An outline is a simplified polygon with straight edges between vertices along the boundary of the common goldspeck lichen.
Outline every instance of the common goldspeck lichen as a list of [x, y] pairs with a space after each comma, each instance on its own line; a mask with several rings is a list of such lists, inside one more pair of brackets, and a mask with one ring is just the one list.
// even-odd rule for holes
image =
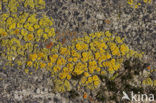
[[[1, 43], [3, 51], [1, 57], [7, 61], [6, 65], [13, 65], [18, 64], [18, 69], [22, 69], [24, 64], [24, 72], [27, 74], [31, 74], [30, 69], [36, 69], [34, 70], [43, 69], [49, 71], [51, 75], [54, 82], [54, 86], [56, 91], [61, 92], [69, 91], [73, 88], [78, 88], [86, 87], [90, 89], [94, 89], [100, 87], [101, 81], [98, 76], [99, 74], [104, 75], [107, 73], [112, 76], [114, 72], [119, 70], [122, 66], [123, 61], [127, 58], [133, 57], [134, 56], [139, 58], [143, 55], [132, 50], [124, 43], [124, 39], [119, 36], [120, 35], [110, 33], [109, 31], [103, 32], [99, 32], [88, 34], [84, 34], [84, 36], [71, 41], [72, 44], [64, 45], [60, 42], [56, 41], [55, 36], [55, 29], [52, 27], [53, 23], [53, 19], [48, 17], [44, 14], [39, 18], [37, 18], [37, 12], [30, 13], [24, 11], [19, 13], [17, 7], [21, 6], [20, 2], [24, 3], [24, 7], [35, 10], [36, 9], [41, 9], [45, 8], [45, 1], [41, 0], [15, 0], [7, 1], [9, 0], [4, 0], [0, 3], [4, 3], [10, 12], [0, 14], [1, 19], [0, 22], [0, 33]], [[79, 77], [78, 82], [72, 84], [73, 76]], [[71, 86], [77, 84], [79, 85], [76, 87]]]
[[137, 7], [141, 6], [141, 1], [144, 3], [149, 4], [153, 1], [151, 0], [127, 0], [127, 3], [131, 6], [129, 7], [135, 8], [139, 8]]

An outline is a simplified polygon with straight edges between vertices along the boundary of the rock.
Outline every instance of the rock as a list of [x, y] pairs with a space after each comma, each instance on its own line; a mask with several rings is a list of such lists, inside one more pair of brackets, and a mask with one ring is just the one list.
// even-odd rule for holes
[[151, 73], [151, 78], [154, 80], [156, 80], [156, 71], [155, 71]]
[[40, 93], [40, 89], [38, 88], [37, 87], [36, 93], [39, 94]]
[[97, 19], [99, 19], [103, 20], [104, 19], [104, 15], [102, 13], [98, 13], [96, 16]]
[[145, 70], [143, 70], [143, 75], [144, 77], [148, 77], [150, 73], [149, 71]]
[[23, 96], [18, 94], [14, 94], [14, 98], [18, 100], [22, 100]]

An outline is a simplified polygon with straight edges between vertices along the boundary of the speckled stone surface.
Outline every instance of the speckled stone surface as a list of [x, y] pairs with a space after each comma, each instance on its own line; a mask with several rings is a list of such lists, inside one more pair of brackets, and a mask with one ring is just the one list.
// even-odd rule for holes
[[[145, 54], [144, 61], [150, 63], [153, 68], [156, 67], [156, 1], [154, 0], [152, 2], [152, 4], [146, 4], [142, 2], [141, 6], [136, 9], [132, 8], [128, 5], [126, 0], [46, 0], [46, 9], [43, 11], [46, 12], [48, 16], [52, 17], [55, 21], [54, 26], [57, 32], [56, 34], [62, 33], [66, 31], [73, 32], [77, 32], [77, 36], [82, 36], [83, 32], [90, 33], [100, 31], [104, 31], [109, 30], [113, 33], [123, 34], [123, 37], [127, 37], [126, 40], [127, 45], [135, 50], [143, 51]], [[84, 99], [80, 97], [75, 99], [69, 98], [69, 93], [61, 94], [53, 93], [53, 85], [52, 81], [48, 72], [42, 71], [33, 72], [33, 74], [28, 76], [21, 71], [16, 69], [10, 68], [11, 69], [4, 70], [0, 69], [0, 78], [5, 78], [0, 81], [0, 103], [94, 103], [94, 101], [89, 101]], [[151, 77], [156, 78], [156, 74], [154, 71]], [[115, 101], [106, 103], [116, 103]], [[108, 92], [106, 95], [110, 95]]]

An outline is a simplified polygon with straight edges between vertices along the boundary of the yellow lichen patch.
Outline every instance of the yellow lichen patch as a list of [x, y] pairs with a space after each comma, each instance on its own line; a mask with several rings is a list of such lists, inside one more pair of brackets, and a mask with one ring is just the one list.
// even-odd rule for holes
[[106, 31], [105, 34], [108, 38], [109, 37], [112, 35], [109, 31]]
[[133, 0], [128, 0], [128, 4], [132, 5], [133, 4]]
[[77, 43], [76, 45], [76, 49], [80, 51], [85, 50], [89, 49], [88, 48], [88, 45], [82, 42], [81, 43]]
[[59, 57], [57, 61], [57, 65], [60, 66], [61, 66], [65, 65], [66, 61], [63, 57]]
[[28, 31], [24, 29], [21, 29], [21, 34], [22, 36], [26, 36], [28, 33]]
[[29, 67], [32, 66], [32, 62], [30, 61], [28, 61], [27, 63], [27, 67], [28, 65]]
[[87, 78], [88, 77], [82, 77], [80, 84], [80, 85], [88, 87], [90, 89], [94, 89], [99, 87], [101, 82], [98, 76], [96, 75], [94, 75]]
[[71, 79], [71, 75], [67, 75], [67, 80], [70, 80]]
[[53, 20], [52, 20], [48, 17], [45, 15], [43, 15], [43, 19], [42, 17], [39, 22], [40, 26], [44, 28], [44, 27], [48, 27], [53, 25], [53, 21], [52, 23]]
[[141, 2], [139, 1], [141, 1], [147, 4], [147, 3], [151, 3], [151, 0], [127, 0], [127, 3], [133, 8], [138, 8], [141, 4]]
[[61, 68], [58, 66], [54, 66], [53, 68], [54, 72], [56, 72], [60, 71]]
[[74, 71], [73, 72], [77, 74], [75, 75], [79, 75], [82, 74], [85, 70], [86, 64], [81, 64], [83, 63], [79, 62], [75, 65]]
[[17, 12], [17, 8], [19, 5], [17, 1], [18, 0], [9, 0], [8, 7], [11, 12]]
[[93, 60], [94, 56], [93, 58], [93, 55], [91, 51], [87, 52], [82, 52], [82, 56], [81, 61], [83, 62], [87, 62], [89, 60]]
[[123, 39], [122, 39], [118, 36], [116, 36], [115, 39], [116, 42], [119, 43], [123, 43]]
[[141, 84], [146, 85], [151, 85], [152, 87], [153, 83], [153, 82], [151, 78], [147, 78], [141, 82], [143, 83]]
[[156, 80], [154, 80], [153, 83], [154, 86], [156, 86]]
[[2, 1], [0, 1], [0, 10], [2, 10]]
[[42, 59], [45, 55], [44, 53], [40, 52], [36, 55], [38, 55], [38, 60]]
[[59, 77], [60, 79], [64, 79], [68, 76], [67, 75], [64, 71], [63, 73], [59, 73]]
[[[110, 49], [112, 53], [112, 55], [113, 55], [116, 56], [114, 55], [120, 56], [120, 52], [118, 46], [114, 43], [109, 43]], [[125, 53], [124, 50], [123, 53]]]
[[45, 1], [43, 0], [34, 0], [35, 2], [36, 7], [40, 9], [44, 9], [45, 7]]
[[60, 53], [61, 55], [65, 55], [66, 56], [70, 54], [70, 51], [67, 49], [69, 48], [63, 47], [60, 48]]
[[29, 41], [33, 40], [34, 36], [33, 34], [28, 34], [24, 39], [26, 40], [24, 41]]
[[55, 83], [54, 87], [57, 92], [61, 92], [70, 91], [71, 90], [71, 86], [69, 82], [70, 81], [64, 80], [66, 81], [63, 81], [59, 79], [55, 79], [54, 82]]
[[[122, 63], [125, 56], [130, 57], [134, 56], [139, 57], [137, 52], [129, 49], [127, 45], [126, 45], [123, 40], [125, 39], [119, 37], [119, 36], [115, 37], [113, 37], [117, 35], [111, 34], [111, 33], [107, 31], [106, 33], [100, 33], [102, 32], [92, 34], [88, 36], [85, 35], [85, 38], [89, 38], [89, 42], [84, 42], [84, 38], [78, 38], [78, 40], [72, 41], [72, 44], [67, 46], [63, 46], [58, 43], [58, 45], [50, 49], [44, 48], [42, 48], [40, 52], [39, 52], [35, 50], [36, 53], [33, 53], [29, 55], [29, 60], [27, 64], [29, 67], [32, 66], [32, 62], [39, 62], [33, 67], [38, 68], [38, 67], [42, 68], [45, 68], [52, 73], [52, 77], [57, 78], [61, 80], [65, 80], [69, 81], [72, 80], [72, 75], [74, 76], [78, 76], [83, 75], [80, 79], [80, 83], [79, 85], [88, 87], [89, 89], [93, 89], [98, 88], [101, 82], [97, 74], [106, 75], [112, 75], [117, 71], [120, 69]], [[40, 35], [43, 35], [44, 29], [40, 29], [37, 33]], [[66, 91], [66, 89], [62, 85], [59, 91]], [[97, 34], [99, 38], [94, 39]], [[107, 37], [108, 41], [104, 39]], [[25, 34], [24, 29], [22, 32]], [[30, 35], [28, 34], [26, 33], [26, 35]], [[35, 37], [34, 35], [34, 39], [35, 41]], [[48, 62], [47, 64], [44, 62]], [[29, 46], [31, 46], [30, 43]], [[38, 45], [34, 46], [35, 47]], [[59, 82], [54, 82], [57, 83]]]
[[126, 44], [122, 44], [120, 47], [120, 52], [121, 50], [122, 55], [124, 55], [129, 52], [129, 49], [127, 45]]
[[49, 57], [51, 62], [51, 63], [55, 63], [58, 57], [58, 55], [57, 54], [53, 54], [53, 55]]
[[29, 69], [26, 69], [24, 70], [27, 75], [29, 73]]
[[45, 68], [46, 64], [42, 62], [40, 62], [40, 66], [41, 68]]
[[28, 6], [32, 9], [34, 9], [34, 4], [33, 0], [25, 0], [24, 7], [28, 7]]
[[[34, 9], [39, 7], [40, 8], [44, 8], [45, 6], [45, 1], [41, 0], [40, 1], [28, 0], [4, 0], [0, 2], [4, 3], [3, 4], [8, 10], [7, 12], [3, 13], [0, 14], [1, 19], [0, 22], [0, 37], [4, 37], [7, 39], [2, 39], [1, 44], [2, 44], [2, 48], [4, 48], [4, 52], [8, 51], [7, 52], [5, 55], [2, 55], [4, 59], [8, 59], [11, 62], [19, 55], [20, 60], [23, 60], [23, 65], [32, 66], [33, 66], [33, 62], [39, 62], [38, 60], [44, 59], [42, 60], [47, 60], [48, 55], [43, 55], [43, 53], [41, 53], [37, 54], [39, 50], [39, 41], [41, 42], [42, 40], [41, 41], [42, 36], [45, 38], [44, 34], [45, 35], [47, 35], [46, 39], [49, 38], [47, 39], [51, 38], [52, 39], [55, 34], [54, 28], [51, 27], [52, 23], [53, 20], [46, 16], [47, 15], [42, 15], [44, 16], [38, 18], [36, 17], [37, 13], [32, 11], [31, 15], [29, 12], [21, 11], [18, 12], [18, 7], [23, 6], [22, 3], [24, 3], [24, 7], [28, 8], [29, 9]], [[48, 22], [49, 25], [46, 25], [46, 27], [40, 27], [38, 23], [42, 20], [46, 20], [46, 24]], [[47, 33], [43, 34], [45, 29], [45, 28], [49, 28], [49, 30]], [[20, 61], [15, 61], [15, 63], [17, 62], [18, 65], [21, 65]], [[45, 49], [40, 49], [42, 52], [43, 50], [45, 54]], [[39, 65], [42, 67], [44, 67], [44, 65]], [[34, 65], [37, 67], [38, 67], [35, 63]], [[35, 52], [37, 53], [32, 53]]]
[[6, 29], [0, 28], [0, 36], [3, 37], [7, 36], [8, 35], [6, 31], [4, 30]]
[[32, 54], [29, 56], [30, 60], [35, 61], [37, 58], [37, 54]]
[[91, 75], [87, 72], [85, 72], [84, 75], [85, 77], [89, 77]]
[[143, 0], [145, 4], [146, 3], [151, 3], [151, 0]]
[[89, 68], [88, 66], [89, 70], [89, 71], [91, 74], [95, 72], [93, 71], [97, 68], [97, 64], [96, 61], [90, 61], [89, 64]]

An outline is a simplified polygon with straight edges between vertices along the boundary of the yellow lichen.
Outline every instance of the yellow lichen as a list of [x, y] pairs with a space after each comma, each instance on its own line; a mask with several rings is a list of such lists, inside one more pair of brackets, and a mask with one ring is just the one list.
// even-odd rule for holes
[[[25, 73], [30, 73], [29, 68], [34, 68], [36, 71], [40, 68], [45, 68], [49, 73], [50, 71], [54, 81], [54, 87], [56, 91], [61, 92], [67, 91], [71, 90], [71, 82], [74, 76], [79, 78], [79, 82], [78, 89], [82, 86], [88, 87], [90, 89], [94, 89], [99, 87], [101, 83], [100, 79], [99, 79], [98, 75], [107, 75], [111, 76], [114, 72], [120, 69], [125, 58], [136, 57], [140, 57], [143, 55], [136, 52], [137, 51], [130, 50], [128, 46], [124, 43], [124, 39], [119, 36], [121, 35], [113, 34], [109, 31], [103, 32], [97, 32], [89, 34], [84, 34], [84, 37], [79, 37], [71, 41], [71, 43], [65, 45], [60, 42], [56, 40], [55, 29], [52, 27], [53, 23], [53, 19], [49, 17], [42, 13], [41, 17], [37, 17], [38, 13], [37, 13], [36, 9], [45, 9], [45, 0], [3, 0], [3, 2], [8, 9], [9, 12], [0, 14], [1, 19], [0, 22], [0, 36], [2, 39], [0, 42], [4, 51], [1, 56], [7, 61], [6, 65], [12, 66], [17, 63], [19, 67], [25, 65], [26, 69], [24, 69]], [[23, 6], [29, 10], [27, 11], [18, 11], [17, 7]], [[31, 13], [27, 12], [31, 9]], [[18, 60], [16, 59], [18, 56]]]
[[[141, 5], [140, 0], [131, 0], [127, 0], [127, 3], [133, 8], [137, 8]], [[141, 0], [143, 2], [147, 4], [147, 3], [151, 3], [151, 0]]]
[[32, 62], [30, 61], [28, 61], [27, 64], [28, 66], [32, 66]]
[[151, 85], [152, 87], [153, 83], [153, 82], [151, 78], [146, 78], [148, 79], [143, 80], [142, 84], [145, 85]]

